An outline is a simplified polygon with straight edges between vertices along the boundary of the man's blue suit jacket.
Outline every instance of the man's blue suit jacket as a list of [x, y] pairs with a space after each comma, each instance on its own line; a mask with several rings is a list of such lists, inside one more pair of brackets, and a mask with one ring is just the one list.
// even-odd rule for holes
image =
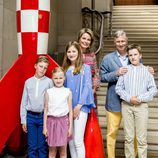
[[115, 89], [116, 84], [118, 79], [116, 72], [122, 65], [120, 61], [119, 57], [117, 53], [117, 51], [116, 51], [104, 56], [104, 57], [101, 63], [100, 68], [100, 72], [101, 82], [109, 83], [108, 84], [108, 88], [107, 92], [105, 108], [109, 111], [116, 112], [120, 112], [121, 110], [121, 101], [120, 97], [116, 94]]

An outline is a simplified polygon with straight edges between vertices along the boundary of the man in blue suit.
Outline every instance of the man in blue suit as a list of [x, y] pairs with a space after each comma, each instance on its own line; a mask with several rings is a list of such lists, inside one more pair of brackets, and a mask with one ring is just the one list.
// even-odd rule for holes
[[108, 84], [108, 89], [106, 98], [106, 102], [105, 107], [107, 111], [107, 115], [106, 113], [107, 119], [107, 150], [108, 158], [115, 158], [115, 145], [117, 133], [120, 125], [122, 116], [121, 113], [121, 101], [120, 97], [116, 94], [115, 89], [116, 84], [118, 79], [120, 75], [122, 75], [127, 72], [127, 68], [126, 67], [129, 62], [128, 57], [126, 52], [126, 48], [128, 41], [128, 39], [125, 32], [123, 30], [119, 30], [115, 32], [114, 37], [114, 43], [116, 47], [116, 51], [113, 52], [109, 54], [104, 57], [101, 63], [100, 70], [101, 82], [107, 82]]
[[[122, 117], [121, 112], [121, 101], [120, 97], [116, 94], [115, 89], [116, 84], [119, 77], [120, 76], [124, 74], [128, 71], [126, 65], [130, 64], [128, 58], [126, 50], [126, 47], [128, 43], [128, 39], [125, 32], [123, 30], [119, 30], [115, 32], [114, 37], [114, 43], [116, 47], [116, 49], [114, 52], [110, 53], [104, 57], [101, 63], [100, 68], [100, 72], [101, 82], [106, 82], [108, 83], [108, 87], [105, 106], [107, 113], [106, 112], [107, 120], [107, 150], [108, 158], [115, 158], [115, 146], [117, 133], [121, 122]], [[153, 67], [148, 67], [149, 72], [154, 75], [154, 71]], [[135, 149], [135, 153], [137, 153], [137, 149]], [[136, 144], [136, 138], [135, 140], [135, 146]]]

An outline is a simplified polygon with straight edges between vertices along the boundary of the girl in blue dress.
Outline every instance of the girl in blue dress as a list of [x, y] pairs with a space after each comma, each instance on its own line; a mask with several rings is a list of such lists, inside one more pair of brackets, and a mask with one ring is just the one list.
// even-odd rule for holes
[[95, 107], [93, 94], [92, 89], [92, 85], [91, 70], [89, 65], [83, 64], [81, 51], [80, 46], [77, 42], [73, 41], [75, 42], [69, 42], [66, 48], [66, 52], [64, 57], [63, 66], [66, 76], [65, 83], [65, 87], [69, 88], [72, 92], [72, 96], [73, 116], [74, 119], [73, 124], [73, 129], [74, 127], [73, 134], [73, 138], [74, 139], [69, 142], [70, 152], [72, 158], [85, 158], [85, 153], [84, 136], [87, 119], [88, 114], [90, 111], [90, 109]]

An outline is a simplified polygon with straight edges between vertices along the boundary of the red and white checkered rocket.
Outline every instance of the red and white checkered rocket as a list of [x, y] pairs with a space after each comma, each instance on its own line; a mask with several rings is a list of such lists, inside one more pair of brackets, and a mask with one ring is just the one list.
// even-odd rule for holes
[[50, 6], [50, 0], [17, 0], [17, 22], [18, 42], [18, 53], [21, 54], [30, 54], [34, 53], [39, 55], [40, 54], [47, 54], [48, 38], [49, 26]]
[[15, 146], [20, 146], [21, 140], [21, 134], [16, 132], [20, 132], [19, 128], [21, 127], [20, 122], [20, 105], [23, 88], [24, 83], [27, 78], [31, 77], [34, 73], [34, 65], [38, 55], [44, 55], [48, 56], [50, 61], [50, 65], [47, 72], [47, 76], [51, 77], [51, 72], [54, 67], [58, 66], [47, 54], [48, 40], [49, 25], [50, 9], [50, 0], [17, 0], [17, 12], [16, 10], [17, 16], [17, 20], [18, 52], [19, 56], [17, 60], [10, 68], [0, 81], [0, 94], [1, 98], [0, 109], [1, 114], [0, 115], [0, 153], [7, 143]]

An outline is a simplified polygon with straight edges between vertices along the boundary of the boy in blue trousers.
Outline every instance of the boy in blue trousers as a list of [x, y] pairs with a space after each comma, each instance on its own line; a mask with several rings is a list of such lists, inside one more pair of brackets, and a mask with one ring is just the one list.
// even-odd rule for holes
[[47, 89], [52, 87], [52, 80], [45, 76], [45, 74], [49, 65], [49, 61], [47, 57], [45, 56], [39, 56], [35, 64], [35, 75], [25, 81], [25, 83], [22, 98], [20, 111], [21, 121], [22, 126], [24, 133], [25, 131], [28, 135], [28, 157], [31, 158], [47, 158], [48, 156], [48, 151], [47, 144], [45, 140], [45, 137], [42, 132], [43, 132], [43, 121], [44, 101], [44, 96], [45, 92]]

